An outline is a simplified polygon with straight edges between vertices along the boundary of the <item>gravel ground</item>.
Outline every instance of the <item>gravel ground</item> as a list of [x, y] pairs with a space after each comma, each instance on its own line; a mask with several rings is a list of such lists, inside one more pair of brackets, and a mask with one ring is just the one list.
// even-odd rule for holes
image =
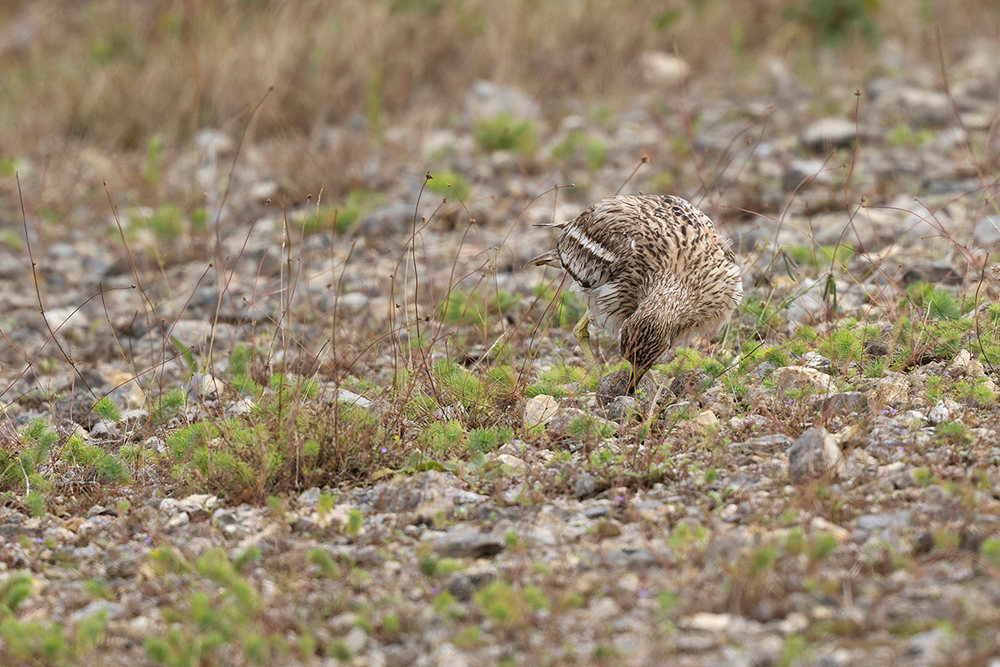
[[[375, 415], [389, 410], [395, 346], [380, 338], [393, 311], [400, 344], [418, 340], [412, 325], [451, 289], [513, 294], [512, 308], [487, 326], [429, 318], [433, 359], [475, 357], [504, 330], [528, 386], [562, 363], [583, 367], [568, 326], [534, 327], [552, 312], [537, 285], [556, 290], [560, 277], [521, 265], [550, 243], [549, 232], [531, 224], [569, 216], [613, 191], [670, 191], [696, 201], [736, 242], [749, 303], [715, 344], [698, 343], [702, 356], [734, 366], [720, 378], [676, 364], [651, 374], [667, 426], [648, 432], [624, 408], [650, 409], [651, 401], [602, 406], [580, 381], [518, 395], [505, 414], [516, 436], [485, 454], [323, 488], [303, 486], [266, 503], [211, 492], [147, 462], [132, 469], [132, 483], [103, 489], [91, 479], [61, 479], [43, 511], [30, 511], [13, 483], [0, 511], [0, 580], [7, 581], [0, 625], [17, 618], [39, 661], [138, 664], [169, 660], [210, 663], [509, 664], [1000, 664], [1000, 416], [995, 399], [999, 377], [980, 341], [998, 339], [996, 264], [1000, 86], [996, 45], [985, 45], [951, 68], [948, 96], [934, 68], [893, 67], [891, 48], [883, 54], [886, 74], [858, 88], [833, 88], [822, 105], [802, 94], [792, 74], [775, 63], [769, 89], [756, 98], [709, 96], [692, 83], [682, 90], [669, 56], [649, 57], [650, 92], [629, 110], [606, 117], [588, 110], [552, 123], [524, 93], [485, 80], [473, 86], [460, 119], [429, 131], [393, 126], [359, 173], [357, 220], [338, 231], [301, 232], [317, 215], [316, 204], [282, 207], [281, 177], [268, 171], [268, 145], [240, 145], [238, 136], [206, 130], [162, 174], [171, 189], [206, 193], [206, 229], [172, 236], [136, 222], [165, 214], [132, 204], [138, 195], [112, 193], [130, 253], [107, 214], [60, 237], [28, 203], [27, 229], [46, 321], [40, 315], [27, 249], [0, 243], [3, 396], [8, 435], [35, 418], [113, 452], [124, 445], [157, 451], [171, 430], [208, 414], [241, 414], [242, 399], [218, 387], [237, 341], [270, 345], [267, 369], [317, 376], [324, 402], [351, 401]], [[482, 149], [475, 120], [502, 112], [533, 120], [538, 133], [533, 151]], [[900, 318], [920, 319], [920, 302], [927, 321], [973, 322], [946, 340], [899, 339]], [[148, 395], [181, 386], [191, 400], [165, 427], [150, 420]], [[49, 622], [63, 630], [74, 648], [48, 655], [40, 646]], [[117, 423], [91, 413], [94, 396], [109, 395], [123, 411]], [[329, 128], [314, 139], [330, 151], [351, 140], [351, 126]], [[409, 453], [420, 447], [420, 426], [405, 423], [396, 446]], [[94, 617], [105, 619], [95, 653], [79, 638]], [[76, 183], [98, 183], [99, 164], [82, 156]], [[12, 605], [8, 592], [22, 573], [31, 575], [30, 595]], [[464, 197], [422, 189], [425, 169]], [[29, 194], [45, 169], [28, 161], [21, 177]], [[915, 297], [922, 281], [954, 299]], [[12, 636], [4, 633], [4, 651], [24, 659]], [[865, 364], [882, 357], [907, 360], [873, 369]], [[16, 191], [5, 181], [4, 202], [16, 202]], [[415, 225], [420, 231], [412, 256], [407, 244]], [[823, 254], [840, 241], [854, 250]]]

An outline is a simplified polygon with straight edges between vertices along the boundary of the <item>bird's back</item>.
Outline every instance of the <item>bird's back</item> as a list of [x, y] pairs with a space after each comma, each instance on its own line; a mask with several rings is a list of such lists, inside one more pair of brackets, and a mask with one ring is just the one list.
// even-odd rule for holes
[[742, 286], [731, 245], [719, 235], [711, 219], [684, 199], [667, 195], [626, 195], [605, 199], [593, 205], [574, 220], [559, 224], [562, 233], [557, 242], [555, 254], [575, 282], [574, 286], [586, 303], [598, 327], [616, 334], [622, 321], [632, 313], [651, 290], [668, 288], [685, 297], [693, 326], [697, 319], [713, 315], [715, 311], [729, 311], [742, 299]]

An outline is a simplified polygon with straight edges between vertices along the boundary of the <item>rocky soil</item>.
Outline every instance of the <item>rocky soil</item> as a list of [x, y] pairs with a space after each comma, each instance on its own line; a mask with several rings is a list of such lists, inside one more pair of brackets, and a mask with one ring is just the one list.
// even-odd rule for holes
[[[165, 188], [203, 194], [209, 219], [172, 236], [129, 220], [150, 220], [139, 193], [111, 192], [122, 233], [109, 209], [62, 235], [31, 204], [46, 170], [39, 158], [21, 165], [29, 245], [0, 244], [4, 428], [9, 440], [33, 418], [113, 452], [125, 444], [160, 452], [169, 430], [210, 414], [242, 415], [245, 399], [221, 386], [234, 344], [251, 340], [267, 348], [266, 370], [316, 376], [326, 402], [350, 401], [378, 416], [391, 411], [396, 352], [418, 342], [412, 323], [426, 315], [431, 360], [476, 358], [503, 332], [519, 363], [522, 393], [505, 416], [515, 436], [491, 451], [331, 486], [283, 490], [269, 503], [204, 492], [197, 479], [181, 484], [145, 458], [127, 484], [102, 490], [92, 479], [60, 480], [42, 511], [29, 511], [21, 487], [10, 485], [0, 514], [0, 582], [30, 574], [30, 592], [0, 618], [56, 626], [68, 637], [97, 614], [105, 623], [95, 650], [79, 643], [61, 659], [107, 664], [183, 663], [524, 664], [1000, 664], [1000, 421], [997, 358], [983, 351], [1000, 336], [987, 308], [997, 299], [999, 87], [996, 45], [985, 45], [949, 67], [948, 90], [935, 67], [907, 66], [886, 46], [883, 77], [836, 87], [814, 100], [782, 63], [772, 63], [769, 89], [754, 97], [709, 95], [677, 76], [683, 66], [664, 54], [647, 57], [648, 94], [622, 113], [591, 109], [554, 121], [517, 89], [477, 82], [455, 123], [427, 131], [393, 126], [357, 172], [358, 215], [343, 228], [303, 233], [318, 204], [282, 204], [284, 183], [268, 167], [268, 144], [241, 145], [236, 134], [210, 130], [163, 168]], [[744, 270], [748, 305], [714, 343], [696, 342], [702, 356], [732, 368], [717, 379], [696, 364], [675, 364], [653, 374], [653, 397], [601, 406], [579, 377], [547, 391], [522, 391], [560, 363], [583, 367], [568, 326], [541, 326], [560, 277], [521, 266], [551, 241], [535, 223], [565, 218], [622, 186], [624, 191], [669, 191], [695, 200], [734, 239]], [[923, 281], [953, 296], [957, 322], [974, 322], [940, 345], [900, 337], [901, 317], [938, 321], [912, 288]], [[433, 307], [451, 290], [515, 295], [509, 314], [486, 325], [435, 318]], [[475, 121], [502, 113], [535, 123], [532, 148], [485, 150]], [[95, 156], [80, 156], [66, 197], [98, 199], [102, 165]], [[189, 402], [167, 425], [152, 423], [149, 398], [172, 387], [182, 387]], [[362, 120], [317, 134], [322, 150], [345, 150]], [[119, 422], [99, 419], [90, 407], [106, 394], [124, 411]], [[419, 429], [410, 425], [394, 445], [408, 454], [419, 448]], [[3, 180], [6, 217], [17, 221], [16, 187]], [[665, 411], [647, 432], [627, 408], [655, 413]], [[327, 197], [344, 214], [347, 194]], [[23, 656], [5, 634], [5, 651]]]

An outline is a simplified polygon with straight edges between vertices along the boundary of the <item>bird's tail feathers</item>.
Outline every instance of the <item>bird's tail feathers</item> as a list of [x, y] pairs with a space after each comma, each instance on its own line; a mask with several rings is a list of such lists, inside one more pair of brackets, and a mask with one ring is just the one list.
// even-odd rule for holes
[[550, 250], [527, 261], [524, 266], [526, 267], [548, 265], [548, 266], [561, 267], [561, 263], [557, 254], [554, 250]]
[[547, 228], [561, 228], [573, 221], [571, 220], [565, 220], [563, 221], [549, 221], [533, 223], [532, 226], [534, 227]]

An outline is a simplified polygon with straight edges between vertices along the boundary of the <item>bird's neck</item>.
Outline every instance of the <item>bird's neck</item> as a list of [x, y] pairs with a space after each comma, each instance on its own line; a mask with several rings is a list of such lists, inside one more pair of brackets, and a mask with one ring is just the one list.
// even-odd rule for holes
[[683, 328], [682, 318], [684, 314], [692, 311], [693, 301], [692, 294], [689, 288], [681, 282], [671, 278], [654, 286], [639, 304], [638, 309], [662, 321], [675, 331]]

